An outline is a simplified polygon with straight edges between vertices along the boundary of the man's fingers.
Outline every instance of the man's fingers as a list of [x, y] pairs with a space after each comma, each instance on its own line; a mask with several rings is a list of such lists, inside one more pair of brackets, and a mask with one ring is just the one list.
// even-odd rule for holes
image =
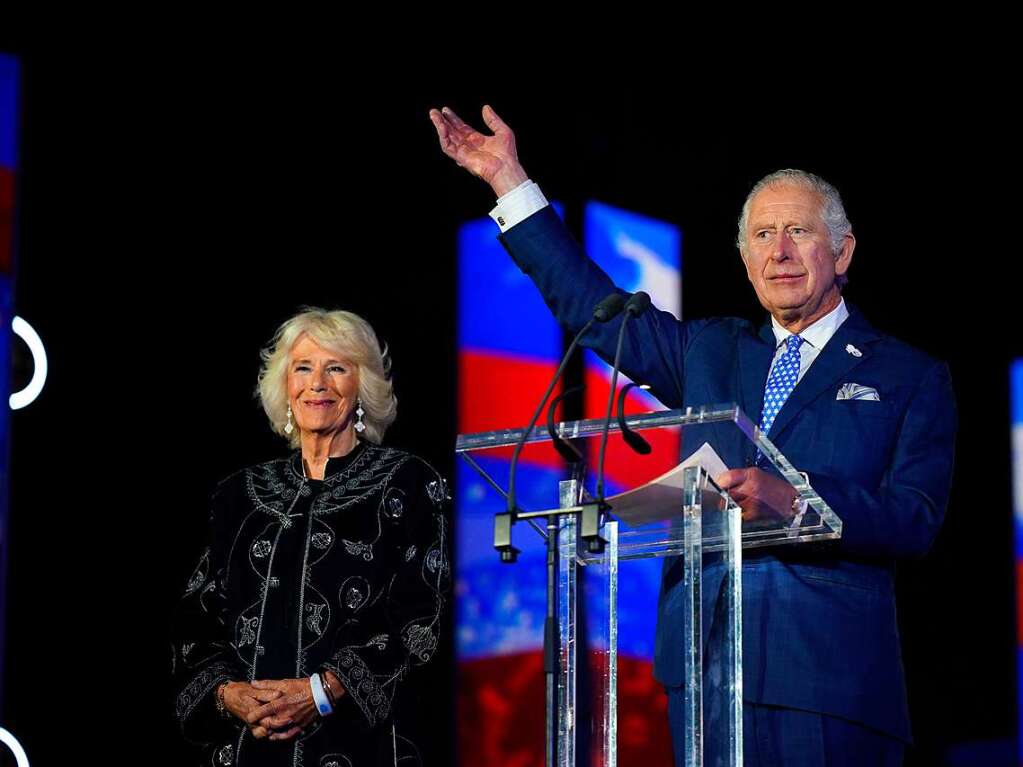
[[457, 129], [470, 129], [468, 125], [452, 110], [446, 106], [441, 109], [442, 114], [447, 120], [450, 125]]
[[715, 481], [722, 489], [727, 491], [734, 487], [737, 487], [744, 483], [747, 477], [747, 470], [743, 469], [732, 469], [722, 473], [715, 478]]
[[458, 162], [460, 150], [467, 145], [472, 131], [466, 126], [459, 127], [445, 115], [435, 110], [431, 110], [430, 117], [437, 131], [438, 139], [442, 152], [447, 156]]
[[436, 130], [442, 148], [446, 148], [451, 143], [450, 127], [447, 121], [441, 113], [437, 109], [432, 109], [429, 114], [430, 119]]
[[482, 115], [484, 122], [491, 131], [496, 134], [511, 132], [506, 123], [501, 119], [493, 108], [489, 105], [485, 105], [482, 110]]

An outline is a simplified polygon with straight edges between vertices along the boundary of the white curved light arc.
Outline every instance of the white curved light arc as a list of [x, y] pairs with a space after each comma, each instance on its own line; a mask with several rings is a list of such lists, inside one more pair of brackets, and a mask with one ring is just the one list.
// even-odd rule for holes
[[32, 327], [20, 317], [15, 316], [12, 321], [12, 331], [17, 335], [22, 338], [31, 351], [34, 363], [33, 377], [25, 388], [10, 395], [9, 402], [11, 410], [24, 408], [36, 399], [41, 392], [45, 383], [48, 371], [47, 356], [40, 337]]
[[8, 746], [15, 757], [17, 767], [30, 767], [28, 757], [24, 749], [13, 735], [4, 728], [0, 727], [0, 742]]

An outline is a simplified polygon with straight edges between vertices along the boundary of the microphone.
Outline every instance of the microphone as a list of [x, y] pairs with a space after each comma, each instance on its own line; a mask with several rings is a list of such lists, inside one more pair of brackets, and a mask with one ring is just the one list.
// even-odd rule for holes
[[[549, 384], [537, 409], [516, 446], [510, 464], [507, 500], [507, 512], [512, 523], [517, 509], [515, 502], [515, 479], [519, 457], [526, 441], [537, 421], [542, 413], [556, 383], [560, 379], [569, 360], [583, 335], [597, 322], [607, 322], [621, 314], [627, 304], [625, 295], [615, 292], [602, 299], [594, 308], [592, 317], [574, 337]], [[507, 561], [513, 561], [514, 551], [509, 551]], [[502, 551], [502, 559], [505, 559], [505, 551]]]
[[[593, 313], [593, 320], [604, 323], [610, 321], [628, 306], [628, 303], [623, 295], [617, 292], [609, 295], [600, 301], [595, 307]], [[592, 324], [592, 321], [585, 328], [586, 330]], [[578, 339], [584, 331], [581, 331], [577, 338]], [[649, 296], [647, 296], [647, 304], [649, 304]]]
[[554, 420], [555, 412], [559, 403], [570, 395], [584, 391], [585, 386], [580, 385], [565, 390], [552, 400], [547, 410], [547, 430], [554, 446], [565, 461], [570, 464], [577, 463], [583, 459], [583, 455], [574, 444], [561, 438], [556, 432]]
[[626, 443], [636, 452], [642, 455], [648, 455], [652, 449], [649, 443], [638, 433], [630, 429], [626, 423], [625, 410], [625, 401], [628, 390], [637, 387], [643, 390], [649, 390], [650, 386], [646, 384], [639, 384], [631, 382], [622, 388], [618, 396], [617, 407], [617, 418], [621, 435]]
[[624, 310], [630, 314], [634, 318], [642, 315], [651, 305], [651, 298], [645, 291], [638, 291], [629, 298], [625, 305]]
[[623, 308], [625, 313], [619, 331], [613, 367], [611, 383], [608, 399], [599, 455], [597, 484], [596, 489], [596, 499], [598, 504], [604, 504], [604, 470], [605, 456], [616, 391], [625, 331], [629, 319], [641, 316], [651, 304], [651, 299], [647, 293], [640, 291], [629, 297]]

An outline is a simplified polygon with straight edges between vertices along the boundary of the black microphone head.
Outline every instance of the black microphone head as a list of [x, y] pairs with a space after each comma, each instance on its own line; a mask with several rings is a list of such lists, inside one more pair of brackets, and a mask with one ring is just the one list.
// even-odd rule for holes
[[607, 322], [620, 314], [624, 307], [626, 302], [625, 296], [617, 292], [609, 295], [600, 301], [595, 307], [593, 313], [593, 317], [596, 321], [603, 322]]
[[649, 307], [651, 303], [651, 298], [646, 292], [638, 291], [629, 298], [625, 305], [624, 309], [633, 317], [637, 317], [643, 314]]

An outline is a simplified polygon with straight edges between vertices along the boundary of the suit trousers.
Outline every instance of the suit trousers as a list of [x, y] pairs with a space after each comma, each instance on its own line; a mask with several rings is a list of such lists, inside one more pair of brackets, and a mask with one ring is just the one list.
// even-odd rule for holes
[[[897, 767], [902, 766], [905, 746], [901, 740], [846, 720], [818, 713], [745, 702], [743, 706], [743, 767]], [[675, 764], [681, 767], [684, 763], [684, 737], [683, 720], [684, 688], [665, 688], [669, 699], [669, 722], [672, 736]], [[706, 744], [703, 764], [709, 767], [724, 765], [726, 755], [716, 748], [720, 743], [711, 738]]]

